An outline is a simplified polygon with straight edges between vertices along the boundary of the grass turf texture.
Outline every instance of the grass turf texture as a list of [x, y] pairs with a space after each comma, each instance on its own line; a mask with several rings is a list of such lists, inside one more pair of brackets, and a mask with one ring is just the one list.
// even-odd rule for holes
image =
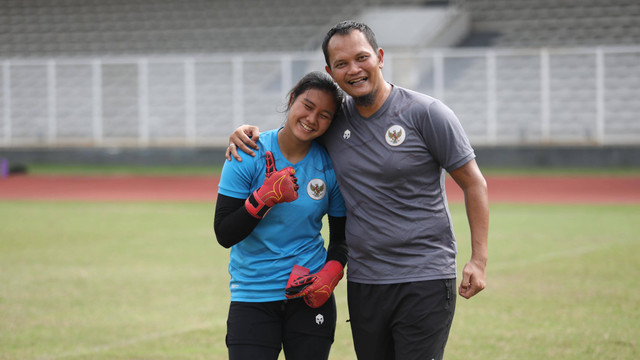
[[[0, 359], [227, 359], [224, 341], [228, 296], [227, 250], [217, 245], [212, 230], [213, 204], [152, 203], [16, 202], [0, 202]], [[635, 359], [639, 357], [640, 290], [635, 284], [640, 275], [639, 252], [640, 206], [496, 205], [492, 206], [488, 288], [472, 300], [459, 298], [452, 331], [445, 355], [445, 359]], [[346, 305], [346, 286], [343, 280], [336, 290], [339, 311], [337, 333], [330, 359], [354, 359]], [[469, 240], [463, 205], [452, 205], [452, 214], [459, 244], [459, 269], [469, 257]]]

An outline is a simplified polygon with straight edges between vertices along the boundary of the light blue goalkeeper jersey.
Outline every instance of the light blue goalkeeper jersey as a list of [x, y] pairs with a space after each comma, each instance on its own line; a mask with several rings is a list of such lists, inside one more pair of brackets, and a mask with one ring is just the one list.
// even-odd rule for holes
[[277, 171], [292, 165], [300, 187], [298, 200], [288, 203], [275, 204], [249, 236], [231, 248], [229, 265], [231, 301], [261, 302], [285, 300], [284, 290], [293, 266], [297, 264], [310, 269], [311, 273], [319, 271], [325, 263], [326, 251], [323, 238], [320, 233], [322, 226], [322, 220], [325, 214], [337, 217], [345, 216], [345, 205], [337, 184], [331, 161], [325, 149], [315, 141], [304, 159], [293, 165], [280, 153], [277, 138], [278, 129], [260, 133], [259, 148], [254, 158], [239, 151], [243, 161], [228, 161], [224, 164], [218, 189], [220, 194], [234, 198], [245, 199], [264, 183], [266, 167], [265, 158], [266, 151], [272, 151]]

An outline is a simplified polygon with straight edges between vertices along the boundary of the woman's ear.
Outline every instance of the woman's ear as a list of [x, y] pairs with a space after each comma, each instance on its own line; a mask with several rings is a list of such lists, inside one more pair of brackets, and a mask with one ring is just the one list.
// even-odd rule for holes
[[289, 94], [289, 99], [287, 107], [287, 110], [290, 110], [293, 103], [295, 99], [294, 94], [292, 93]]

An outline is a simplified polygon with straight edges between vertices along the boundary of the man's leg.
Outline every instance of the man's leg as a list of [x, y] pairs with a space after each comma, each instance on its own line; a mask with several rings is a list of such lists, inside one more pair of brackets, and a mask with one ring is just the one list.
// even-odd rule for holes
[[454, 314], [456, 300], [455, 279], [447, 279], [445, 280], [434, 280], [403, 284], [399, 291], [401, 298], [399, 302], [392, 323], [393, 335], [397, 360], [427, 359], [442, 360]]
[[387, 300], [386, 294], [393, 291], [393, 286], [383, 285], [371, 285], [348, 282], [348, 301], [350, 321], [352, 332], [355, 351], [358, 359], [373, 360], [391, 360], [395, 359], [394, 345], [389, 326], [390, 315], [393, 307]]

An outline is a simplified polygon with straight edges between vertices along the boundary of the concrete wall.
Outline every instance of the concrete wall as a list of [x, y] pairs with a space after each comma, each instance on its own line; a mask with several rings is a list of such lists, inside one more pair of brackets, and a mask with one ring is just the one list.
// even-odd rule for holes
[[[184, 148], [87, 148], [83, 149], [73, 148], [0, 148], [0, 159], [4, 158], [11, 164], [20, 164], [28, 166], [32, 164], [57, 164], [72, 165], [83, 164], [136, 165], [217, 166], [223, 164], [225, 148], [202, 147]], [[575, 167], [640, 167], [640, 146], [572, 146], [515, 146], [511, 147], [503, 146], [500, 147], [476, 147], [477, 160], [480, 166], [497, 167], [548, 167], [552, 168]]]
[[475, 147], [477, 159], [480, 166], [503, 167], [537, 167], [560, 168], [566, 167], [587, 168], [640, 167], [640, 146], [529, 146], [504, 146], [500, 147]]
[[220, 165], [224, 162], [224, 148], [177, 148], [87, 148], [83, 149], [73, 148], [22, 148], [18, 149], [6, 148], [0, 148], [0, 157], [9, 160], [10, 164], [46, 164], [79, 165], [85, 164], [98, 165], [148, 165], [205, 166], [209, 165], [213, 166]]

